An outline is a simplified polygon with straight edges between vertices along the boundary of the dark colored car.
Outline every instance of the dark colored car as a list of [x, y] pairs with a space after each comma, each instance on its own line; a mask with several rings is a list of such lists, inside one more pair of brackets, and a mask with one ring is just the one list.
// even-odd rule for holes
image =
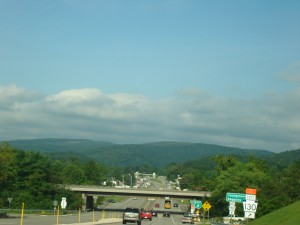
[[178, 207], [178, 203], [174, 203], [173, 206], [174, 207]]
[[168, 212], [164, 212], [163, 215], [163, 217], [170, 217], [170, 213]]
[[156, 211], [152, 211], [152, 215], [153, 217], [157, 217], [157, 212]]

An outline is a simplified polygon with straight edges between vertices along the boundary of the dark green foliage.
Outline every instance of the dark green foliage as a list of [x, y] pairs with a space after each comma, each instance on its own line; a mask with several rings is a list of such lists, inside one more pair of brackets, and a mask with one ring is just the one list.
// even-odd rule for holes
[[67, 161], [59, 161], [51, 159], [46, 155], [39, 152], [14, 150], [9, 144], [5, 143], [0, 145], [0, 167], [1, 171], [0, 176], [0, 208], [8, 208], [8, 198], [13, 198], [11, 206], [13, 208], [20, 208], [22, 203], [25, 203], [26, 208], [49, 209], [53, 209], [53, 200], [61, 201], [61, 197], [67, 197], [69, 203], [68, 206], [74, 208], [81, 207], [82, 203], [80, 194], [76, 194], [62, 189], [58, 189], [57, 184], [85, 184], [98, 185], [106, 179], [108, 169], [103, 165], [101, 165], [91, 160], [85, 163], [81, 162], [79, 159], [73, 158]]
[[[8, 208], [7, 197], [13, 197], [12, 207], [20, 208], [22, 202], [26, 203], [27, 208], [35, 208], [52, 209], [53, 200], [59, 200], [63, 197], [67, 197], [69, 207], [73, 209], [81, 207], [81, 196], [58, 188], [56, 184], [98, 185], [105, 181], [115, 178], [128, 185], [136, 182], [132, 177], [133, 172], [165, 174], [173, 182], [179, 174], [181, 178], [180, 185], [181, 189], [213, 191], [213, 196], [207, 200], [212, 204], [211, 216], [223, 216], [228, 214], [228, 204], [225, 198], [227, 192], [233, 192], [244, 193], [247, 187], [256, 188], [259, 205], [256, 215], [258, 217], [300, 199], [300, 150], [295, 150], [277, 154], [258, 150], [248, 150], [212, 145], [167, 142], [137, 145], [116, 145], [109, 143], [102, 143], [85, 140], [67, 140], [46, 139], [34, 141], [35, 146], [25, 141], [16, 142], [19, 148], [27, 145], [27, 151], [16, 150], [7, 143], [0, 144], [0, 208]], [[243, 214], [242, 206], [238, 205], [236, 210], [239, 215]], [[29, 151], [35, 149], [44, 151]]]
[[83, 161], [94, 160], [99, 163], [103, 163], [109, 166], [116, 166], [125, 167], [134, 165], [135, 166], [142, 166], [146, 165], [150, 166], [163, 168], [168, 164], [175, 162], [182, 163], [191, 160], [208, 157], [219, 154], [238, 155], [245, 157], [249, 155], [264, 156], [273, 155], [274, 153], [262, 150], [252, 150], [208, 144], [175, 142], [162, 142], [143, 144], [114, 144], [106, 142], [101, 142], [77, 139], [77, 140], [69, 139], [36, 139], [34, 140], [27, 140], [11, 141], [10, 143], [13, 147], [24, 150], [33, 150], [43, 152], [45, 152], [55, 159], [62, 158], [68, 158], [71, 154], [79, 158]]
[[[256, 217], [259, 217], [274, 210], [294, 202], [300, 199], [300, 160], [295, 160], [288, 165], [284, 170], [280, 170], [274, 164], [262, 159], [252, 156], [246, 158], [242, 158], [232, 155], [218, 155], [211, 158], [211, 160], [207, 159], [207, 165], [215, 165], [214, 169], [206, 169], [200, 167], [197, 160], [181, 164], [170, 164], [167, 168], [168, 176], [173, 179], [176, 173], [182, 175], [182, 188], [186, 188], [200, 190], [212, 190], [213, 194], [209, 201], [214, 207], [210, 212], [212, 216], [223, 216], [228, 215], [228, 202], [226, 202], [226, 192], [237, 193], [245, 193], [245, 189], [248, 187], [257, 189], [257, 199], [259, 203], [259, 209], [256, 214]], [[237, 203], [236, 214], [242, 216], [243, 214], [243, 208], [241, 203]]]

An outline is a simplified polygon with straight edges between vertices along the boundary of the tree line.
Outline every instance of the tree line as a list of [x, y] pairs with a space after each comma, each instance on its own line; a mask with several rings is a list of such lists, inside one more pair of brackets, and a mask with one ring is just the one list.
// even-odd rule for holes
[[[210, 213], [213, 216], [221, 216], [228, 215], [228, 204], [225, 198], [227, 192], [238, 193], [245, 193], [245, 188], [249, 187], [257, 189], [257, 199], [259, 204], [257, 213], [257, 217], [294, 202], [300, 199], [300, 161], [299, 159], [283, 167], [254, 156], [243, 157], [231, 155], [216, 155], [212, 157], [202, 158], [198, 160], [189, 161], [185, 163], [173, 163], [168, 165], [164, 168], [157, 168], [147, 165], [135, 167], [113, 167], [102, 164], [92, 160], [82, 161], [80, 158], [71, 156], [67, 159], [52, 159], [48, 155], [38, 152], [18, 150], [13, 148], [7, 143], [1, 143], [0, 148], [0, 208], [20, 208], [22, 202], [26, 203], [26, 208], [39, 209], [53, 209], [53, 204], [54, 200], [60, 202], [62, 197], [67, 197], [68, 201], [68, 208], [77, 209], [82, 206], [82, 202], [81, 195], [63, 189], [58, 184], [100, 185], [109, 178], [114, 177], [119, 180], [124, 180], [124, 175], [137, 171], [149, 173], [156, 172], [159, 174], [166, 175], [171, 180], [175, 180], [179, 174], [182, 178], [180, 183], [181, 189], [212, 191], [212, 196], [208, 200], [212, 206]], [[243, 215], [242, 206], [238, 206], [236, 211], [238, 215]], [[9, 206], [8, 197], [13, 199]]]
[[[181, 177], [181, 188], [184, 189], [212, 191], [212, 197], [207, 199], [213, 206], [211, 215], [228, 215], [228, 202], [226, 202], [226, 193], [245, 193], [245, 188], [255, 188], [257, 191], [258, 210], [256, 216], [259, 217], [282, 207], [290, 204], [300, 199], [300, 159], [296, 160], [284, 167], [277, 165], [273, 162], [271, 163], [265, 160], [253, 156], [249, 156], [243, 159], [239, 156], [229, 155], [217, 155], [209, 158], [191, 161], [183, 164], [170, 164], [166, 169], [166, 173], [170, 179], [174, 179], [179, 173]], [[236, 214], [243, 217], [243, 206], [237, 204]]]

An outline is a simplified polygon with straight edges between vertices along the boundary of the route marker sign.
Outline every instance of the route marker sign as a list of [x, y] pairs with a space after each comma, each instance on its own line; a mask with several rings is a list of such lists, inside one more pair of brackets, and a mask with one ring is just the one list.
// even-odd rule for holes
[[246, 201], [255, 201], [256, 199], [256, 195], [250, 194], [246, 194]]
[[229, 202], [242, 202], [246, 201], [246, 194], [240, 193], [226, 193], [226, 201]]
[[258, 203], [254, 202], [246, 201], [248, 202], [243, 202], [243, 207], [245, 212], [250, 212], [254, 213], [256, 212]]
[[62, 197], [61, 206], [62, 209], [65, 209], [67, 205], [66, 197]]
[[234, 216], [235, 215], [235, 211], [233, 210], [234, 211], [230, 210], [229, 211], [229, 215]]
[[246, 188], [246, 194], [249, 194], [256, 195], [256, 189], [250, 188]]

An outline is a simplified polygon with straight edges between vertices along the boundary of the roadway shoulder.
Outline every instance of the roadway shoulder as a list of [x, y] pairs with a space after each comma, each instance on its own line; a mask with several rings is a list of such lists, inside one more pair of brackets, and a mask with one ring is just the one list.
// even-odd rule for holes
[[60, 224], [63, 225], [95, 225], [102, 224], [117, 223], [122, 221], [122, 219], [118, 218], [111, 218], [107, 219], [101, 219], [95, 222], [88, 222], [80, 223], [64, 224]]

